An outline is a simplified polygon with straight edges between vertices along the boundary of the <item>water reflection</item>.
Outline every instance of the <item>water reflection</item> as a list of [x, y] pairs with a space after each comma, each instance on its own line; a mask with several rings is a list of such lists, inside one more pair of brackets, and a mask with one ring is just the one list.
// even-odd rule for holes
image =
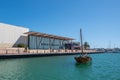
[[79, 64], [81, 63], [75, 63], [75, 66], [78, 68], [86, 68], [92, 66], [92, 62], [91, 62], [84, 64], [85, 63], [81, 64], [83, 63]]

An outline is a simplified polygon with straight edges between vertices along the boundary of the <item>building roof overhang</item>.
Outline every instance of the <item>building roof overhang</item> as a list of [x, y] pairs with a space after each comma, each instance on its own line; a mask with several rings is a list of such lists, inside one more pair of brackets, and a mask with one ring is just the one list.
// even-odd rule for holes
[[50, 38], [58, 39], [63, 40], [74, 40], [76, 39], [65, 37], [55, 35], [49, 34], [39, 32], [29, 31], [31, 32], [27, 32], [23, 34], [28, 34], [29, 35], [41, 37]]

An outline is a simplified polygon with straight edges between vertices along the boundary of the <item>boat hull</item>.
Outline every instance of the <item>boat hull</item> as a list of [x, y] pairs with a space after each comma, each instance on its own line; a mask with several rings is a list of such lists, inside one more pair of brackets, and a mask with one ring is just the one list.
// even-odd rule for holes
[[81, 56], [79, 57], [75, 57], [76, 62], [79, 63], [87, 63], [92, 61], [92, 58], [88, 56], [83, 57]]

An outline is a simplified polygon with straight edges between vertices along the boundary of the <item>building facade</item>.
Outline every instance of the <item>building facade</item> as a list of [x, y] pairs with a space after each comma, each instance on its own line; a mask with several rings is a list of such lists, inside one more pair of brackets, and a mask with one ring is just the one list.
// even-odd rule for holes
[[1, 23], [0, 24], [0, 48], [8, 48], [17, 47], [19, 43], [20, 44], [25, 44], [28, 49], [57, 49], [55, 50], [60, 49], [65, 49], [67, 48], [66, 45], [67, 44], [71, 42], [73, 41], [71, 40], [75, 40], [74, 39], [66, 37], [58, 36], [44, 33], [29, 31], [29, 29], [27, 28], [20, 27], [12, 25]]
[[28, 30], [30, 29], [26, 28], [20, 27], [12, 25], [1, 23], [0, 24], [0, 48], [8, 48], [15, 47], [19, 44], [22, 43], [27, 45], [28, 41], [27, 43], [28, 39], [27, 41], [27, 35], [23, 33], [30, 31]]
[[62, 49], [66, 49], [65, 44], [69, 43], [74, 39], [70, 38], [59, 36], [49, 34], [36, 32], [28, 32], [25, 34], [28, 34], [28, 48], [31, 49], [57, 49], [55, 50]]

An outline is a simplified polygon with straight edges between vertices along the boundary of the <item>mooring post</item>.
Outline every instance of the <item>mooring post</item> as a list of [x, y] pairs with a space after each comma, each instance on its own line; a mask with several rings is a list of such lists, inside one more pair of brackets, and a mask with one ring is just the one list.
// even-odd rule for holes
[[8, 52], [6, 48], [6, 50], [6, 55]]
[[18, 55], [19, 53], [19, 47], [18, 49]]

